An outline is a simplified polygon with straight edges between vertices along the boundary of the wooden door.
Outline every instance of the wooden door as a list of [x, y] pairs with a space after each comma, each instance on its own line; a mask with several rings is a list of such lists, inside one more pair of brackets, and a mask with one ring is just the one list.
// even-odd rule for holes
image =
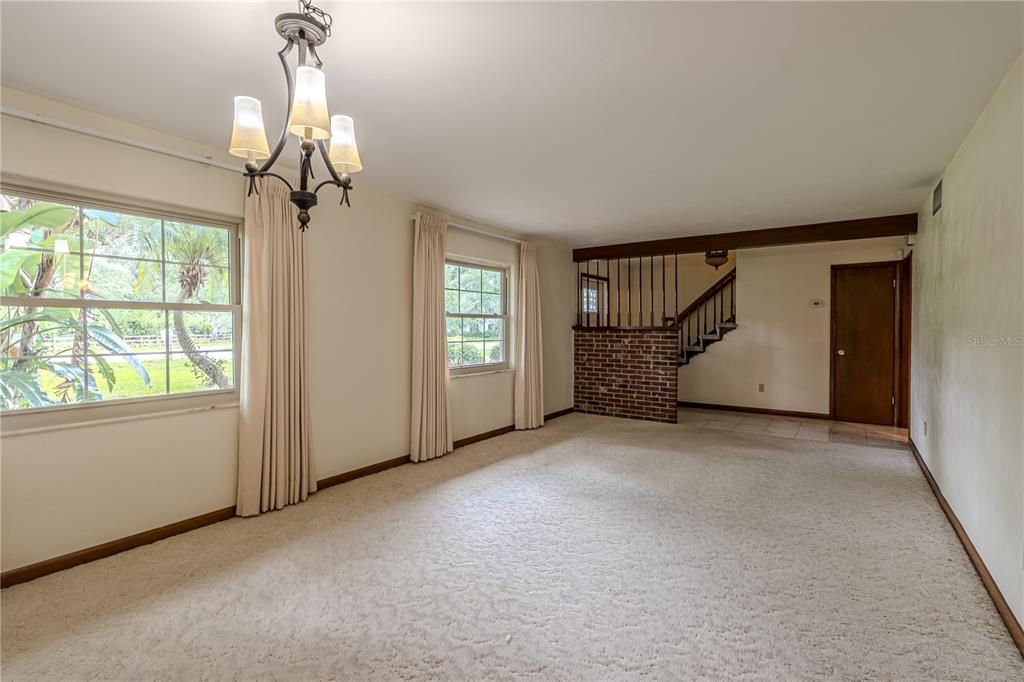
[[896, 423], [895, 386], [896, 374], [897, 264], [893, 262], [832, 266], [832, 413], [835, 420], [890, 425]]

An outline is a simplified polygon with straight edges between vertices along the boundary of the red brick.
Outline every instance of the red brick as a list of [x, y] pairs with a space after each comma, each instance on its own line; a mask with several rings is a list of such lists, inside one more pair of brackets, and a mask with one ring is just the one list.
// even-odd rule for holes
[[577, 329], [575, 333], [574, 359], [575, 363], [575, 406], [578, 411], [626, 418], [675, 423], [676, 417], [678, 373], [675, 367], [679, 341], [676, 332], [650, 329]]

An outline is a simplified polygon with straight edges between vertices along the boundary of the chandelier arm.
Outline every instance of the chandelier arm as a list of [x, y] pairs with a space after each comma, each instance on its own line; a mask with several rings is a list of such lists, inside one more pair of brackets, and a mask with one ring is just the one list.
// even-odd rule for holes
[[316, 48], [311, 42], [307, 44], [308, 51], [315, 61], [318, 68], [322, 68], [323, 62], [317, 53]]
[[286, 143], [288, 132], [288, 121], [290, 117], [290, 112], [294, 95], [294, 84], [292, 74], [286, 59], [294, 47], [295, 43], [294, 39], [289, 37], [286, 45], [282, 50], [277, 53], [285, 74], [287, 89], [286, 116], [284, 125], [278, 142], [271, 154], [259, 169], [257, 173], [266, 174], [270, 167], [276, 162]]
[[318, 193], [321, 188], [327, 185], [340, 186], [339, 182], [332, 179], [330, 180], [326, 180], [318, 184], [314, 190], [314, 193]]
[[289, 191], [294, 191], [294, 188], [290, 182], [285, 178], [278, 174], [272, 172], [266, 171], [258, 171], [251, 174], [245, 174], [251, 177], [262, 177], [269, 176], [277, 178], [283, 182], [288, 187]]

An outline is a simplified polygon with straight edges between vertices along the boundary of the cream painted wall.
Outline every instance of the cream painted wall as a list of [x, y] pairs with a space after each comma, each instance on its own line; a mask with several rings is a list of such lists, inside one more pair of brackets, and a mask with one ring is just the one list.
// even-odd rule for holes
[[931, 215], [931, 196], [919, 212], [919, 231], [913, 257], [911, 436], [940, 487], [1019, 621], [1024, 622], [1024, 373], [1024, 174], [1024, 118], [1022, 114], [1024, 57], [1018, 58], [943, 174], [943, 206], [936, 216]]
[[[237, 408], [228, 408], [0, 438], [2, 570], [7, 570], [234, 505], [237, 451]], [[332, 197], [317, 208], [307, 236], [307, 282], [313, 450], [320, 479], [409, 453], [413, 204], [368, 189], [361, 183], [350, 208], [340, 208]], [[83, 193], [119, 195], [130, 201], [171, 205], [183, 210], [239, 217], [243, 214], [244, 184], [238, 174], [5, 116], [0, 121], [0, 170], [3, 178], [66, 185]], [[567, 245], [538, 240], [543, 298], [546, 408], [548, 412], [571, 406], [571, 334], [573, 295], [571, 252]], [[457, 438], [512, 424], [512, 373], [456, 380], [452, 413]], [[5, 88], [0, 93], [4, 106], [227, 162], [237, 162], [224, 152]], [[474, 235], [475, 239], [454, 245], [460, 250], [502, 248], [501, 257], [519, 262], [516, 245]], [[180, 439], [184, 432], [192, 436], [184, 448]]]
[[542, 348], [544, 375], [544, 413], [549, 414], [573, 407], [573, 336], [572, 327], [576, 321], [575, 286], [575, 271], [572, 260], [572, 249], [565, 243], [548, 240], [538, 239], [534, 242], [537, 247], [538, 271], [542, 293], [541, 298], [543, 337]]
[[[831, 264], [896, 260], [904, 242], [902, 237], [743, 250], [736, 255], [736, 300], [738, 328], [679, 370], [679, 399], [684, 401], [818, 413], [829, 412], [830, 316]], [[826, 304], [819, 308], [810, 308], [811, 299], [822, 299]], [[766, 384], [764, 393], [757, 391], [760, 383]]]
[[[191, 210], [212, 212], [241, 218], [244, 211], [244, 187], [236, 174], [222, 169], [145, 151], [3, 115], [1, 122], [3, 135], [0, 150], [0, 169], [7, 177], [11, 174], [74, 186], [85, 190], [117, 194], [137, 201], [171, 204]], [[7, 108], [45, 116], [153, 145], [177, 150], [235, 165], [238, 160], [223, 151], [211, 149], [186, 140], [8, 88], [1, 88], [0, 103]]]
[[316, 209], [306, 235], [309, 374], [313, 451], [319, 479], [408, 454], [410, 441], [411, 377], [412, 242], [411, 204], [388, 195], [375, 193], [360, 186], [352, 196], [352, 207], [340, 207], [328, 187], [327, 197]]
[[2, 567], [4, 571], [235, 505], [238, 408], [226, 407], [189, 414], [181, 414], [3, 438], [0, 444], [2, 499]]

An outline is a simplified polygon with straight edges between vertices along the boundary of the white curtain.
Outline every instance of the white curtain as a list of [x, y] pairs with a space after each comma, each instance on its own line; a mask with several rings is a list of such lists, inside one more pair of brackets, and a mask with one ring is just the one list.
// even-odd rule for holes
[[413, 462], [428, 460], [442, 455], [454, 449], [448, 399], [448, 368], [444, 292], [445, 236], [448, 222], [435, 216], [416, 213], [413, 276], [413, 322], [411, 458]]
[[296, 208], [291, 204], [285, 185], [275, 178], [257, 179], [258, 192], [247, 197], [245, 208], [244, 287], [242, 313], [242, 375], [240, 401], [237, 514], [251, 516], [305, 500], [316, 488], [315, 468], [310, 449], [309, 404], [306, 365], [304, 262], [304, 238], [298, 227]]
[[533, 429], [544, 425], [541, 307], [540, 286], [537, 265], [536, 248], [531, 244], [523, 242], [520, 251], [519, 278], [519, 289], [517, 305], [517, 331], [515, 381], [515, 429]]

